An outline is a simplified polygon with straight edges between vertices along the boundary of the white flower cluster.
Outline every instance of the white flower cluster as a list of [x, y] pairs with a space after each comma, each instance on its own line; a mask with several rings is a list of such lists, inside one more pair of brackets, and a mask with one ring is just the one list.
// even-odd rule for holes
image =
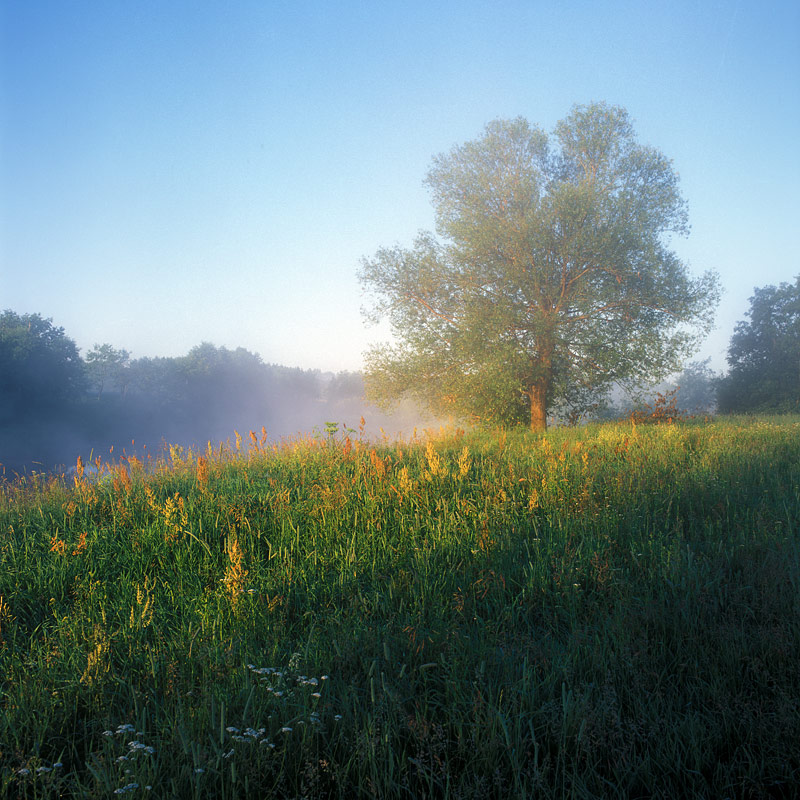
[[[121, 764], [134, 761], [138, 755], [151, 756], [155, 753], [155, 748], [140, 741], [138, 737], [143, 737], [145, 732], [136, 730], [135, 726], [129, 723], [121, 723], [115, 731], [105, 730], [102, 735], [108, 738], [118, 737], [133, 734], [138, 738], [127, 741], [127, 751], [116, 757], [115, 762]], [[132, 781], [114, 790], [114, 794], [123, 794], [134, 791], [139, 788], [139, 783]], [[131, 770], [126, 768], [125, 775], [131, 775]], [[153, 787], [147, 785], [144, 790], [149, 790]]]
[[[299, 654], [293, 654], [286, 671], [273, 667], [259, 667], [254, 664], [246, 664], [247, 668], [274, 697], [284, 701], [302, 690], [313, 689], [306, 696], [312, 697], [315, 705], [322, 697], [321, 690], [325, 682], [329, 680], [328, 674], [317, 677], [296, 674], [299, 663]], [[230, 738], [231, 744], [239, 744], [256, 745], [270, 749], [275, 749], [277, 743], [268, 735], [266, 727], [255, 728], [251, 727], [240, 728], [230, 725], [225, 729]], [[289, 736], [297, 727], [307, 725], [322, 726], [322, 718], [319, 710], [311, 710], [307, 718], [294, 719], [291, 723], [282, 725], [276, 732], [276, 736]], [[230, 759], [236, 750], [232, 747], [221, 755], [224, 759]], [[198, 767], [194, 771], [200, 775], [204, 768]], [[336, 714], [334, 720], [341, 720], [341, 715]], [[272, 715], [267, 719], [272, 720]]]
[[[43, 775], [62, 768], [63, 766], [62, 762], [55, 762], [50, 766], [40, 765], [35, 770], [36, 775]], [[27, 777], [31, 775], [31, 768], [24, 767], [16, 770], [16, 775], [20, 777]]]
[[[233, 726], [227, 726], [226, 731], [230, 734], [232, 742], [241, 742], [251, 744], [257, 744], [271, 749], [275, 749], [275, 745], [266, 735], [266, 728], [262, 727], [258, 729], [248, 727], [243, 730]], [[232, 749], [223, 755], [224, 758], [230, 758], [235, 751]]]

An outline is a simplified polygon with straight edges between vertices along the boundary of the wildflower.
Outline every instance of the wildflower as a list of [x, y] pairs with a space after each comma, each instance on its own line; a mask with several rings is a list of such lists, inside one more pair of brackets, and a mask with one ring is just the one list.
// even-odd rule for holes
[[194, 769], [195, 774], [202, 774], [204, 771], [204, 769], [200, 767], [198, 767]]
[[236, 733], [238, 734], [240, 732], [238, 728], [231, 726], [226, 727], [226, 729], [227, 733]]
[[408, 495], [413, 487], [412, 481], [409, 477], [407, 468], [404, 466], [399, 470], [398, 478], [400, 493], [403, 496]]
[[21, 769], [17, 770], [17, 774], [24, 777], [30, 775], [30, 769], [24, 768], [19, 768]]
[[321, 698], [321, 693], [317, 692], [315, 692], [310, 695], [313, 697], [319, 699]]
[[239, 595], [244, 592], [244, 583], [249, 571], [243, 567], [244, 559], [244, 554], [240, 545], [236, 538], [232, 538], [227, 545], [226, 549], [229, 560], [225, 575], [222, 581], [226, 589], [232, 604], [235, 606]]
[[463, 479], [469, 473], [471, 466], [471, 461], [469, 448], [465, 445], [458, 459], [459, 474], [458, 475], [459, 480]]
[[287, 726], [283, 726], [285, 727], [282, 727], [280, 732], [283, 733], [287, 733], [292, 732], [292, 728]]
[[342, 718], [343, 717], [339, 714], [338, 714], [334, 716], [334, 720], [336, 721], [340, 721]]
[[36, 769], [37, 774], [47, 773], [51, 771], [53, 769], [45, 766], [41, 766]]
[[64, 767], [62, 762], [57, 762], [53, 764], [53, 768], [56, 769]]
[[325, 681], [329, 679], [329, 676], [327, 675], [322, 675], [321, 678], [321, 680]]
[[86, 542], [87, 534], [84, 532], [80, 534], [79, 540], [76, 546], [72, 551], [72, 555], [78, 555], [83, 552], [86, 548]]

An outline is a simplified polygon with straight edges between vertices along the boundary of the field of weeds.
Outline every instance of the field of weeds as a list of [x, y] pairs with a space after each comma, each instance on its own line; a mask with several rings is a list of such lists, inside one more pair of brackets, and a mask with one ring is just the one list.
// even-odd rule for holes
[[613, 424], [547, 433], [449, 433], [375, 445], [346, 430], [272, 446], [259, 434], [203, 454], [176, 451], [163, 463], [145, 465], [132, 458], [110, 467], [98, 461], [92, 478], [81, 463], [73, 481], [31, 478], [4, 485], [0, 498], [0, 792], [7, 797], [310, 798], [665, 797], [749, 798], [798, 796], [800, 767], [800, 418], [787, 416], [657, 425]]

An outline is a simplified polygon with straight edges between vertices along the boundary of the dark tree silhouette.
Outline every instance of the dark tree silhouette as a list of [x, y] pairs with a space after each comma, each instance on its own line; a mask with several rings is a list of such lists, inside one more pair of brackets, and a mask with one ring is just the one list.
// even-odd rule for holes
[[66, 335], [63, 328], [54, 326], [51, 319], [45, 319], [39, 314], [18, 314], [7, 309], [0, 316], [0, 423], [16, 422], [81, 399], [86, 387], [85, 367], [75, 342]]

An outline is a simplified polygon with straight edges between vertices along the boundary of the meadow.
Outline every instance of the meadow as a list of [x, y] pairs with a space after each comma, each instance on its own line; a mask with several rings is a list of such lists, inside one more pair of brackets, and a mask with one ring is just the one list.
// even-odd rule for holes
[[738, 418], [653, 425], [626, 422], [548, 431], [440, 432], [405, 441], [370, 442], [357, 431], [332, 426], [318, 436], [271, 444], [263, 431], [199, 453], [178, 449], [161, 461], [79, 464], [73, 480], [34, 476], [4, 484], [0, 493], [0, 792], [3, 797], [355, 798], [624, 797], [750, 798], [798, 796], [800, 779], [800, 417]]

